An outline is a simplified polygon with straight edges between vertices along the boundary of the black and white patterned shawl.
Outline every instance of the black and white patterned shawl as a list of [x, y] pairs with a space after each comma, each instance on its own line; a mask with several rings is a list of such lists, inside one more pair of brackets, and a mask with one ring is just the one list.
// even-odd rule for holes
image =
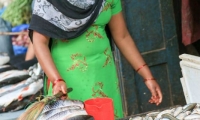
[[32, 38], [32, 35], [33, 31], [36, 31], [51, 38], [62, 39], [70, 39], [75, 38], [79, 36], [89, 28], [94, 22], [104, 6], [105, 2], [105, 0], [35, 0], [34, 3], [32, 18], [30, 23], [29, 32], [30, 37]]

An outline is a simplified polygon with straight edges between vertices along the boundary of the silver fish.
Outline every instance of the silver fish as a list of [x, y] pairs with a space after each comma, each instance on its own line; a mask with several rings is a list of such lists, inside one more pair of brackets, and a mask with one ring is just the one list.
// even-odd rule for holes
[[43, 86], [43, 80], [41, 79], [36, 82], [31, 83], [29, 86], [20, 88], [20, 89], [14, 91], [4, 95], [0, 97], [0, 107], [6, 107], [12, 103], [12, 102], [16, 100], [20, 101], [21, 100], [25, 97], [27, 96], [36, 94]]
[[168, 114], [164, 114], [163, 113], [162, 118], [166, 118], [172, 120], [179, 120], [173, 116], [172, 115], [167, 113]]
[[193, 115], [189, 115], [184, 118], [186, 120], [195, 120], [193, 119], [199, 120], [200, 119], [200, 115], [198, 114], [191, 114]]
[[7, 71], [17, 69], [9, 65], [2, 65], [4, 66], [0, 66], [0, 73], [6, 72]]
[[174, 114], [173, 113], [175, 109], [173, 108], [174, 109], [165, 110], [159, 113], [156, 118], [161, 119], [163, 114], [168, 114], [166, 113], [170, 114]]
[[143, 120], [143, 117], [137, 116], [138, 117], [131, 118], [128, 120]]
[[26, 79], [30, 77], [31, 76], [29, 76], [27, 71], [15, 70], [9, 70], [11, 71], [7, 71], [0, 74], [0, 87], [4, 86], [8, 84], [14, 84]]
[[145, 120], [154, 120], [153, 117], [149, 117]]
[[41, 113], [37, 120], [43, 120], [48, 119], [52, 116], [54, 116], [54, 115], [67, 110], [71, 110], [82, 109], [81, 107], [77, 106], [66, 106], [68, 107], [57, 108], [59, 109], [54, 109], [50, 111], [46, 112], [42, 114]]
[[11, 103], [11, 104], [6, 107], [0, 107], [0, 113], [7, 112], [14, 112], [25, 108], [32, 103], [35, 102], [36, 98], [40, 96], [41, 95], [41, 91], [37, 92], [36, 94], [29, 96], [25, 97], [24, 99], [20, 101], [16, 100]]
[[160, 118], [162, 119], [158, 119], [161, 120], [172, 120], [168, 118]]
[[145, 120], [149, 120], [153, 119], [154, 120], [154, 118], [160, 113], [158, 112], [152, 112], [147, 114], [146, 115]]
[[197, 108], [193, 109], [193, 110], [191, 114], [200, 114], [200, 108]]
[[1, 79], [13, 73], [14, 72], [20, 71], [18, 70], [9, 70], [11, 71], [7, 71], [0, 74], [0, 79]]
[[174, 112], [173, 115], [174, 116], [176, 117], [178, 115], [183, 111], [183, 108], [181, 107], [177, 107]]
[[155, 118], [154, 120], [161, 120], [159, 118]]
[[187, 111], [184, 113], [180, 113], [176, 118], [181, 120], [188, 115], [191, 114], [191, 111]]
[[43, 74], [42, 73], [42, 69], [39, 63], [38, 63], [34, 65], [30, 67], [29, 67], [28, 71], [30, 76], [35, 76]]
[[150, 113], [149, 113], [145, 116], [150, 117], [155, 117], [160, 113], [158, 112], [152, 112]]
[[3, 95], [13, 91], [27, 86], [36, 81], [38, 80], [36, 79], [35, 79], [31, 77], [26, 80], [20, 82], [16, 84], [10, 85], [0, 88], [0, 97], [3, 96]]
[[194, 109], [194, 107], [198, 104], [196, 103], [191, 103], [189, 104], [188, 104], [183, 107], [183, 111], [182, 112], [190, 111], [190, 110]]
[[83, 109], [76, 109], [74, 110], [69, 110], [58, 113], [51, 117], [51, 118], [45, 120], [67, 120], [73, 117], [81, 115], [88, 115], [86, 111]]
[[72, 117], [66, 120], [93, 120], [95, 119], [91, 116], [87, 115], [81, 115], [73, 117]]
[[82, 101], [76, 100], [57, 100], [59, 101], [52, 102], [44, 107], [44, 108], [41, 114], [42, 114], [49, 111], [61, 108], [69, 106], [79, 106], [82, 110], [84, 107], [84, 103]]

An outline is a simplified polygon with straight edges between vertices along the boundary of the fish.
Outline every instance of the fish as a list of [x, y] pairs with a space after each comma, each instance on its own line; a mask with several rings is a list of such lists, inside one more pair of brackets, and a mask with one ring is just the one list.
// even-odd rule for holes
[[200, 114], [200, 108], [194, 108], [191, 114]]
[[54, 110], [65, 107], [70, 106], [79, 106], [82, 110], [84, 107], [84, 103], [82, 101], [76, 100], [59, 100], [52, 102], [46, 105], [45, 106], [41, 114], [43, 114], [49, 111]]
[[10, 84], [14, 84], [26, 79], [30, 77], [31, 76], [29, 76], [27, 71], [15, 70], [9, 70], [11, 71], [7, 71], [0, 74], [0, 87]]
[[188, 115], [191, 114], [191, 111], [187, 111], [183, 113], [180, 113], [176, 118], [180, 120], [181, 120]]
[[81, 115], [73, 117], [72, 117], [66, 120], [94, 120], [94, 118], [92, 116], [88, 115]]
[[154, 120], [153, 117], [150, 117], [146, 120]]
[[163, 114], [162, 117], [162, 118], [166, 118], [170, 120], [179, 120], [170, 114], [166, 113], [167, 114]]
[[194, 119], [199, 120], [200, 119], [200, 115], [198, 114], [192, 114], [187, 116], [183, 119], [188, 120], [196, 120]]
[[76, 110], [71, 109], [73, 110], [68, 110], [61, 112], [58, 113], [52, 116], [48, 119], [45, 120], [67, 120], [74, 117], [82, 115], [88, 115], [86, 111], [83, 109], [74, 109]]
[[0, 97], [3, 96], [3, 95], [13, 91], [19, 89], [23, 87], [25, 87], [38, 80], [38, 78], [36, 77], [29, 77], [29, 78], [18, 83], [5, 86], [1, 88], [0, 89]]
[[14, 91], [11, 92], [0, 97], [0, 107], [6, 107], [12, 103], [12, 102], [16, 100], [20, 101], [24, 99], [23, 98], [27, 96], [36, 94], [43, 86], [43, 81], [44, 80], [40, 79], [37, 81], [32, 83], [28, 86], [27, 87], [23, 87]]
[[20, 101], [16, 100], [11, 103], [11, 104], [6, 107], [1, 107], [0, 109], [0, 113], [9, 112], [13, 112], [24, 109], [30, 104], [36, 101], [36, 98], [40, 96], [42, 93], [41, 89], [40, 91], [33, 95], [28, 96], [24, 98], [24, 99]]
[[30, 76], [35, 76], [43, 74], [43, 71], [39, 63], [38, 63], [34, 65], [30, 67], [29, 66], [28, 72]]
[[143, 117], [137, 116], [138, 117], [131, 118], [128, 120], [143, 120]]
[[17, 69], [9, 65], [2, 65], [4, 66], [0, 66], [0, 73], [6, 72], [7, 71]]
[[4, 65], [10, 61], [10, 57], [5, 53], [0, 53], [0, 66], [3, 65]]
[[173, 113], [175, 109], [174, 107], [173, 109], [171, 109], [165, 110], [159, 113], [156, 118], [161, 119], [163, 114], [168, 114], [166, 113], [170, 114], [174, 114]]
[[168, 118], [160, 118], [162, 119], [158, 119], [161, 120], [171, 120]]
[[[149, 113], [145, 116], [147, 117], [151, 117], [155, 118], [159, 113], [160, 112], [153, 112]], [[146, 119], [147, 119], [147, 118], [146, 117]]]
[[177, 107], [174, 112], [173, 115], [174, 116], [176, 117], [178, 115], [183, 111], [183, 108], [181, 107]]
[[189, 104], [188, 104], [184, 106], [183, 107], [183, 111], [182, 112], [190, 111], [190, 110], [194, 109], [197, 104], [198, 103], [191, 103]]
[[51, 110], [41, 114], [40, 115], [37, 120], [41, 120], [48, 119], [52, 116], [56, 114], [64, 111], [69, 110], [84, 109], [79, 106], [66, 106], [68, 107], [64, 107], [56, 109]]

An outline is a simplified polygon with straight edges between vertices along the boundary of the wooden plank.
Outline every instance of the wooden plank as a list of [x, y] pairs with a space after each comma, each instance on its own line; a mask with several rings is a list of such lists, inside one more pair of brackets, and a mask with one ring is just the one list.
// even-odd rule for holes
[[164, 37], [166, 42], [166, 46], [168, 63], [169, 78], [171, 87], [172, 99], [172, 105], [183, 105], [185, 104], [185, 100], [184, 96], [183, 91], [180, 80], [181, 76], [182, 76], [180, 71], [181, 71], [179, 64], [179, 60], [180, 61], [178, 57], [179, 55], [178, 43], [176, 31], [174, 14], [172, 14], [173, 12], [173, 1], [171, 0], [165, 0], [167, 1], [160, 0], [161, 6], [162, 19], [164, 30]]
[[146, 62], [147, 64], [148, 62], [148, 66], [159, 65], [159, 64], [163, 64], [167, 62], [166, 50], [165, 49], [161, 49], [163, 50], [151, 51], [148, 53], [142, 54], [143, 57]]

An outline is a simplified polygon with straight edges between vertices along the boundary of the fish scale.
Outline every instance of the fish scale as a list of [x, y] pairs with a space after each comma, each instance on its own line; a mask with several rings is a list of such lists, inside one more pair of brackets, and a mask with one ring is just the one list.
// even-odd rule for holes
[[23, 87], [23, 88], [26, 87], [35, 81], [39, 80], [32, 77], [31, 77], [29, 78], [28, 79], [21, 82], [13, 85], [9, 85], [5, 87], [0, 88], [0, 97], [10, 92], [14, 91]]
[[37, 120], [43, 120], [48, 119], [56, 114], [67, 110], [70, 110], [83, 109], [79, 106], [66, 106], [68, 107], [63, 107], [58, 109], [54, 109], [46, 112], [40, 115]]
[[16, 69], [9, 65], [2, 65], [4, 66], [0, 66], [0, 73], [2, 73], [13, 69]]
[[14, 84], [22, 81], [23, 80], [24, 80], [30, 77], [31, 76], [29, 76], [27, 71], [13, 70], [9, 71], [7, 71], [0, 74], [0, 87], [10, 84]]
[[78, 106], [83, 109], [84, 107], [84, 105], [82, 101], [76, 100], [60, 100], [52, 102], [51, 103], [45, 106], [42, 112], [42, 114], [46, 112], [51, 110], [60, 108], [70, 106]]
[[7, 112], [14, 112], [25, 108], [36, 100], [36, 97], [39, 97], [41, 95], [41, 91], [37, 92], [36, 94], [25, 97], [24, 99], [20, 101], [16, 100], [11, 103], [11, 104], [6, 107], [0, 107], [0, 113]]
[[6, 107], [11, 103], [16, 100], [18, 100], [24, 97], [35, 94], [43, 87], [43, 81], [44, 80], [40, 79], [38, 81], [31, 83], [28, 87], [28, 89], [23, 88], [23, 87], [17, 90], [11, 92], [0, 97], [0, 107]]
[[88, 115], [86, 111], [82, 109], [78, 109], [74, 110], [69, 110], [58, 113], [48, 119], [45, 120], [67, 120], [72, 117], [83, 115]]

